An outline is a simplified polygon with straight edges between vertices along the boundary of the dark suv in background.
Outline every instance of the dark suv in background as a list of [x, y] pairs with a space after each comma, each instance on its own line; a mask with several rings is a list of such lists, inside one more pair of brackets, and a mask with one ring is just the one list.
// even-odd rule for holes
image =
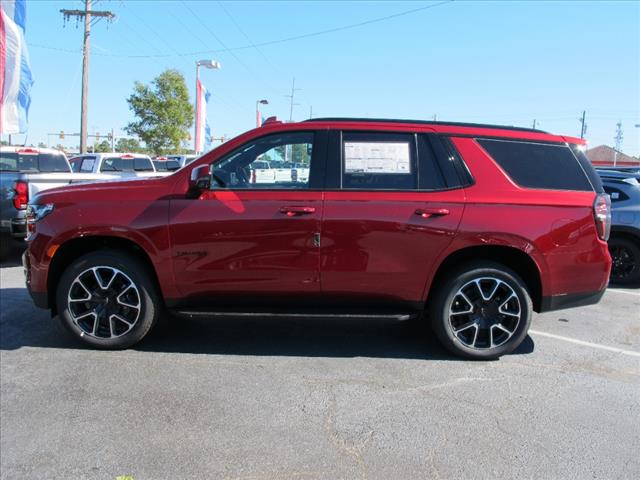
[[602, 180], [604, 189], [611, 197], [612, 207], [612, 221], [611, 234], [608, 243], [613, 262], [610, 282], [622, 285], [640, 285], [640, 169], [628, 169], [598, 168], [597, 170]]
[[606, 243], [610, 226], [610, 203], [598, 176], [582, 151], [582, 140], [528, 129], [481, 125], [414, 121], [329, 118], [286, 124], [273, 120], [222, 145], [166, 178], [81, 185], [48, 191], [33, 199], [29, 208], [29, 248], [23, 258], [28, 288], [37, 306], [50, 309], [79, 340], [98, 348], [126, 348], [144, 338], [164, 309], [186, 316], [285, 314], [299, 316], [353, 315], [404, 318], [420, 316], [430, 323], [443, 345], [458, 355], [489, 360], [513, 351], [526, 337], [533, 313], [599, 302], [608, 283], [611, 261]]

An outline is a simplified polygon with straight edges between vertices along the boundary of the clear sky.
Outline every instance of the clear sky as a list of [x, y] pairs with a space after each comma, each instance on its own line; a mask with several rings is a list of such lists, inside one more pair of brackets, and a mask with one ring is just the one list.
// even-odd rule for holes
[[[502, 2], [455, 1], [359, 26], [268, 45], [256, 46], [268, 42], [356, 24], [440, 3], [435, 1], [278, 2], [132, 1], [94, 1], [95, 10], [110, 10], [118, 16], [111, 25], [101, 20], [92, 30], [89, 101], [89, 132], [107, 133], [113, 126], [118, 134], [132, 117], [125, 99], [131, 93], [134, 81], [149, 82], [165, 68], [175, 68], [184, 73], [193, 98], [196, 59], [210, 58], [221, 61], [222, 70], [201, 70], [201, 78], [212, 93], [208, 116], [214, 136], [233, 136], [255, 126], [255, 100], [265, 98], [270, 102], [263, 114], [289, 119], [289, 92], [293, 76], [297, 84], [293, 120], [307, 119], [313, 107], [313, 116], [353, 116], [431, 119], [531, 126], [534, 118], [542, 130], [577, 136], [580, 132], [579, 118], [586, 109], [589, 145], [613, 144], [617, 121], [622, 121], [624, 134], [623, 151], [639, 156], [640, 150], [640, 84], [640, 2]], [[81, 1], [31, 1], [27, 5], [27, 35], [34, 78], [28, 143], [47, 142], [47, 132], [79, 132], [82, 27], [73, 20], [64, 25], [60, 8], [84, 8]], [[66, 146], [78, 145], [78, 140], [65, 139]]]

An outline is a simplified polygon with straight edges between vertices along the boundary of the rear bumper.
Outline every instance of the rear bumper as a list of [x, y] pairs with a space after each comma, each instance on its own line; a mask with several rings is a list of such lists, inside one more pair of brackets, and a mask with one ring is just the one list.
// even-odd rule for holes
[[27, 232], [26, 211], [24, 210], [10, 210], [4, 213], [9, 213], [9, 215], [1, 220], [0, 221], [0, 233], [1, 233], [17, 240], [24, 240]]
[[27, 230], [27, 225], [26, 218], [15, 218], [11, 220], [11, 235], [14, 239], [18, 239], [23, 240], [26, 238]]
[[605, 288], [599, 291], [584, 293], [577, 293], [561, 295], [546, 296], [542, 298], [540, 309], [540, 313], [551, 311], [578, 307], [590, 305], [598, 303], [601, 299], [607, 289]]

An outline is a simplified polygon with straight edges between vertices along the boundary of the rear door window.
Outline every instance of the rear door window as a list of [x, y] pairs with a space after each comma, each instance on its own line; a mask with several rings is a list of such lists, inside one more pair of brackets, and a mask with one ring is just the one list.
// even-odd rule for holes
[[527, 188], [560, 190], [593, 191], [593, 187], [584, 170], [569, 147], [563, 144], [549, 144], [518, 141], [487, 139], [476, 139], [481, 146], [510, 177], [519, 185]]
[[377, 132], [343, 132], [342, 139], [342, 155], [341, 188], [346, 189], [383, 190], [414, 190], [418, 188], [418, 179], [416, 159], [415, 137], [411, 134], [401, 134]]

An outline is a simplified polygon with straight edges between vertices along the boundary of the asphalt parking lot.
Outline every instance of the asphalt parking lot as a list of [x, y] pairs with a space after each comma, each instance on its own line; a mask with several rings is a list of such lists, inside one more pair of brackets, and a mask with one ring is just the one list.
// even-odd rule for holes
[[165, 321], [137, 348], [120, 352], [93, 351], [76, 344], [46, 312], [34, 308], [26, 291], [17, 255], [0, 266], [0, 478], [5, 479], [115, 479], [120, 475], [140, 479], [234, 479], [565, 478], [638, 479], [640, 470], [640, 289], [609, 289], [600, 305], [535, 316], [531, 334], [516, 353], [494, 362], [468, 362], [451, 357], [410, 323], [373, 320], [226, 319]]

